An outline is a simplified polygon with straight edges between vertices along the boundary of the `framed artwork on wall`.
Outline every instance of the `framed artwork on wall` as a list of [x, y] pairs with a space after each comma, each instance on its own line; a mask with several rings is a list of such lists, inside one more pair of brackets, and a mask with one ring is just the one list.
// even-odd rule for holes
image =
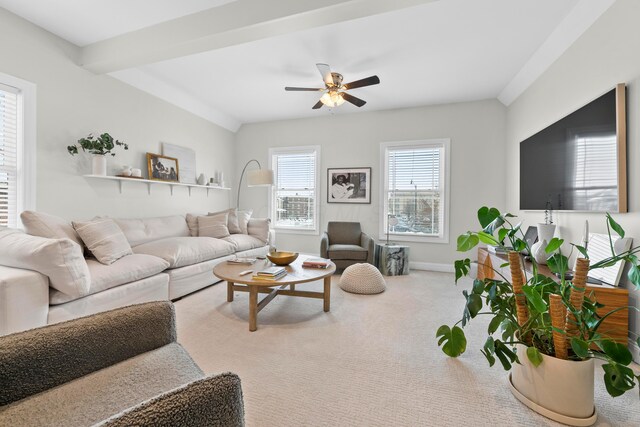
[[146, 153], [149, 179], [154, 180], [177, 182], [179, 182], [179, 170], [178, 159], [157, 154], [151, 153]]
[[327, 169], [328, 174], [327, 181], [327, 203], [371, 204], [371, 167], [365, 168], [331, 168]]

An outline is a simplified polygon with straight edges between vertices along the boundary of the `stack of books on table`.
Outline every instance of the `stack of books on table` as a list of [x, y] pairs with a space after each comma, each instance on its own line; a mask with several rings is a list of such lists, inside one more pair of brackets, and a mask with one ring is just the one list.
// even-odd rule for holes
[[331, 261], [327, 259], [321, 258], [308, 258], [303, 262], [302, 266], [305, 268], [318, 268], [322, 269], [327, 268], [331, 265]]
[[256, 262], [256, 258], [241, 257], [237, 257], [232, 259], [227, 260], [228, 265], [229, 264], [235, 264], [250, 265]]
[[286, 276], [287, 272], [285, 267], [273, 267], [267, 268], [258, 272], [254, 274], [253, 279], [255, 280], [272, 281], [276, 281], [282, 277]]

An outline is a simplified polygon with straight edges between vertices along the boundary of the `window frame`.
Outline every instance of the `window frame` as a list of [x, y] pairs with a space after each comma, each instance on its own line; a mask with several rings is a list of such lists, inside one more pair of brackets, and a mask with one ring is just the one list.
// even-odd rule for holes
[[410, 149], [413, 148], [442, 148], [444, 152], [444, 156], [440, 160], [440, 183], [441, 193], [444, 200], [441, 199], [440, 208], [442, 211], [442, 225], [439, 236], [423, 236], [407, 233], [389, 233], [389, 239], [394, 241], [403, 242], [413, 242], [447, 244], [449, 243], [450, 206], [450, 138], [438, 138], [436, 139], [414, 140], [406, 141], [384, 142], [380, 144], [380, 172], [381, 206], [379, 220], [379, 239], [386, 241], [387, 237], [386, 232], [389, 206], [388, 201], [389, 184], [388, 173], [388, 155], [389, 149], [400, 148]]
[[[320, 205], [320, 179], [321, 147], [318, 145], [310, 146], [276, 147], [269, 148], [268, 155], [268, 168], [274, 171], [274, 177], [275, 181], [269, 193], [269, 212], [272, 219], [272, 226], [278, 233], [287, 234], [319, 235], [320, 225], [319, 227], [320, 215], [319, 211]], [[273, 158], [275, 155], [298, 154], [312, 153], [315, 154], [315, 173], [314, 204], [314, 229], [278, 226], [276, 222], [275, 203], [275, 196], [277, 189], [277, 171], [274, 167]]]
[[17, 198], [16, 227], [22, 229], [23, 225], [20, 219], [20, 213], [26, 210], [36, 210], [36, 204], [36, 90], [36, 85], [25, 80], [0, 72], [0, 84], [11, 87], [18, 90], [17, 103], [18, 118], [17, 129]]

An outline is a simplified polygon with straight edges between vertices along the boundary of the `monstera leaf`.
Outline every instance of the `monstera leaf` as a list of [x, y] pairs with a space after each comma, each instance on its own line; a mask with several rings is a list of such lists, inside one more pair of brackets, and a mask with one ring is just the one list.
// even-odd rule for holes
[[438, 345], [441, 346], [444, 353], [451, 357], [456, 357], [464, 353], [466, 349], [467, 340], [463, 331], [460, 327], [456, 326], [452, 328], [446, 325], [443, 325], [437, 330], [436, 337], [439, 338]]

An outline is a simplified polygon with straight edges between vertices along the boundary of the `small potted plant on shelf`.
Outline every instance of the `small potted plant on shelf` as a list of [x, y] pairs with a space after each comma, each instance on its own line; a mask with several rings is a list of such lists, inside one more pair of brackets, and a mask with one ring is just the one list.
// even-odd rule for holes
[[78, 144], [84, 152], [92, 153], [92, 173], [95, 175], [106, 175], [106, 156], [108, 155], [115, 156], [116, 153], [112, 151], [117, 147], [121, 147], [125, 150], [128, 150], [128, 145], [125, 143], [115, 139], [108, 133], [104, 133], [95, 138], [91, 133], [85, 138], [78, 139], [77, 144], [68, 146], [67, 151], [72, 155], [78, 154]]
[[[589, 270], [610, 266], [622, 260], [630, 263], [628, 278], [640, 290], [640, 268], [636, 253], [640, 252], [640, 246], [615, 254], [611, 229], [623, 238], [624, 230], [610, 215], [606, 214], [607, 228], [611, 244], [611, 257], [590, 265], [587, 249], [578, 245], [571, 246], [579, 252], [573, 279], [565, 280], [570, 259], [562, 252], [563, 240], [553, 237], [544, 248], [549, 256], [547, 261], [549, 269], [560, 277], [557, 281], [539, 273], [535, 259], [532, 260], [532, 275], [522, 270], [522, 252], [530, 250], [521, 230], [521, 223], [512, 224], [512, 214], [503, 214], [494, 208], [483, 207], [478, 212], [481, 231], [467, 232], [457, 238], [458, 251], [467, 252], [481, 243], [514, 248], [509, 252], [508, 261], [499, 268], [510, 266], [510, 274], [491, 268], [499, 279], [474, 279], [471, 290], [462, 292], [466, 301], [462, 318], [452, 326], [444, 325], [437, 330], [436, 337], [445, 354], [455, 358], [465, 352], [467, 343], [463, 328], [474, 318], [480, 315], [489, 315], [488, 336], [481, 351], [491, 366], [498, 360], [505, 370], [511, 370], [510, 381], [511, 390], [517, 398], [532, 409], [552, 419], [571, 425], [592, 425], [596, 419], [594, 400], [594, 359], [603, 360], [604, 382], [609, 395], [616, 397], [634, 388], [640, 379], [629, 366], [632, 356], [626, 345], [615, 342], [600, 329], [605, 319], [619, 310], [638, 309], [634, 307], [622, 307], [599, 316], [597, 310], [603, 308], [586, 290], [586, 278]], [[471, 262], [469, 258], [455, 261], [455, 281], [469, 275]]]

